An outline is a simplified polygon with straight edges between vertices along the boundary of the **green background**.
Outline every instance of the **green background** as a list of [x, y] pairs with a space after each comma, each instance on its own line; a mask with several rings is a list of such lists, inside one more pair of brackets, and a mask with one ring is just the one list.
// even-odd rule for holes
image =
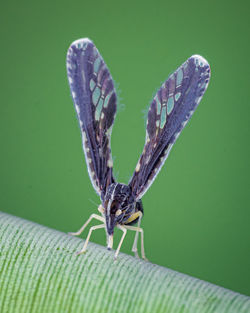
[[[179, 138], [159, 176], [143, 199], [145, 214], [143, 221], [146, 253], [150, 261], [246, 294], [250, 295], [250, 258], [249, 205], [250, 199], [249, 176], [249, 113], [249, 8], [244, 1], [100, 1], [15, 1], [2, 3], [0, 16], [1, 48], [0, 54], [1, 72], [0, 135], [1, 144], [0, 167], [0, 210], [67, 232], [77, 230], [92, 212], [96, 212], [99, 200], [92, 187], [87, 173], [76, 116], [68, 87], [65, 65], [66, 51], [72, 41], [84, 37], [92, 38], [104, 58], [118, 86], [120, 97], [120, 107], [112, 133], [112, 149], [115, 173], [118, 181], [127, 183], [132, 174], [143, 147], [145, 135], [145, 112], [156, 90], [169, 74], [193, 54], [201, 54], [210, 62], [212, 74], [210, 85], [197, 111]], [[105, 244], [104, 230], [99, 230], [93, 234], [92, 241]], [[134, 237], [129, 233], [121, 251], [129, 253]], [[116, 244], [122, 233], [116, 231]]]

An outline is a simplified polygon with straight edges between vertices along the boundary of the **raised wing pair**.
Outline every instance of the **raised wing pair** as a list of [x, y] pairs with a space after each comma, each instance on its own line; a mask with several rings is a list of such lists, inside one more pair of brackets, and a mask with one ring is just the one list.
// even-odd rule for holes
[[[116, 182], [113, 173], [113, 164], [111, 152], [110, 138], [117, 107], [117, 98], [112, 77], [105, 63], [93, 42], [86, 38], [73, 42], [68, 50], [67, 57], [67, 70], [69, 83], [82, 135], [82, 141], [89, 175], [93, 186], [101, 199], [101, 204], [98, 209], [102, 216], [93, 213], [80, 230], [72, 235], [79, 235], [94, 217], [103, 224], [91, 227], [83, 248], [79, 253], [85, 252], [92, 231], [99, 228], [106, 228], [108, 249], [112, 249], [114, 228], [117, 227], [122, 230], [123, 234], [115, 254], [116, 259], [128, 229], [136, 232], [134, 244], [132, 250], [137, 255], [137, 244], [139, 232], [141, 233], [141, 249], [142, 257], [145, 258], [143, 239], [143, 229], [139, 226], [143, 215], [142, 197], [146, 192], [161, 169], [173, 145], [198, 105], [208, 85], [210, 77], [210, 67], [206, 60], [198, 55], [193, 55], [176, 70], [162, 85], [153, 99], [148, 114], [145, 145], [132, 177], [127, 185]], [[130, 226], [138, 222], [138, 226]]]

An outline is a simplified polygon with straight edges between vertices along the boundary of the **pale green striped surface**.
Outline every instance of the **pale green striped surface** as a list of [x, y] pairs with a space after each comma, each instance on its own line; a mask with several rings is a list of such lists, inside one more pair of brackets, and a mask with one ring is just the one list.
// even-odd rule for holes
[[65, 234], [0, 212], [0, 313], [24, 312], [28, 313], [55, 312], [120, 312], [169, 312], [193, 313], [198, 312], [250, 312], [250, 298], [156, 265], [121, 254], [115, 263], [113, 259], [114, 254], [107, 251], [105, 247], [90, 244], [87, 255], [76, 256], [75, 252], [82, 247], [83, 241]]

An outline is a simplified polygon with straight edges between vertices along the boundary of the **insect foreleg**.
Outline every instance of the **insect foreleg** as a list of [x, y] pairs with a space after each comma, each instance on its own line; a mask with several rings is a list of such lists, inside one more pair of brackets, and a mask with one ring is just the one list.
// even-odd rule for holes
[[[92, 219], [96, 219], [100, 221], [105, 223], [105, 219], [103, 217], [96, 214], [91, 214], [89, 218], [80, 229], [76, 232], [70, 232], [67, 234], [77, 236], [81, 234], [90, 222]], [[98, 209], [99, 211], [99, 208]]]
[[83, 247], [82, 250], [81, 249], [78, 253], [77, 251], [77, 255], [81, 254], [86, 252], [86, 249], [91, 235], [92, 231], [97, 230], [95, 229], [105, 228], [105, 224], [101, 224], [101, 225], [92, 226], [90, 229], [87, 237]]

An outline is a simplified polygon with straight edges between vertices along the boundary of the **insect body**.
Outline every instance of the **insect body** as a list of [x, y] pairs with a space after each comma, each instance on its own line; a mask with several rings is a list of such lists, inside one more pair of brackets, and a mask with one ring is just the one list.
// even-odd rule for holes
[[[93, 213], [80, 230], [72, 235], [79, 235], [93, 218], [99, 220], [102, 224], [91, 227], [83, 248], [79, 253], [85, 252], [92, 231], [101, 228], [106, 228], [108, 249], [112, 249], [114, 228], [116, 227], [122, 230], [123, 234], [115, 254], [116, 259], [127, 231], [131, 230], [136, 232], [135, 238], [132, 250], [137, 255], [137, 244], [139, 232], [141, 233], [141, 249], [142, 257], [145, 258], [143, 239], [143, 230], [140, 226], [143, 210], [141, 199], [156, 177], [181, 131], [189, 120], [200, 101], [208, 85], [210, 77], [210, 67], [206, 60], [198, 55], [193, 55], [176, 70], [162, 85], [153, 99], [148, 114], [145, 145], [133, 175], [128, 185], [117, 183], [113, 175], [113, 163], [111, 154], [110, 139], [112, 128], [116, 113], [117, 99], [113, 81], [110, 72], [92, 41], [86, 38], [73, 42], [68, 50], [67, 57], [67, 71], [70, 88], [81, 130], [83, 147], [89, 174], [92, 184], [101, 199], [101, 204], [98, 209], [102, 216]], [[137, 222], [139, 226], [131, 226]]]

